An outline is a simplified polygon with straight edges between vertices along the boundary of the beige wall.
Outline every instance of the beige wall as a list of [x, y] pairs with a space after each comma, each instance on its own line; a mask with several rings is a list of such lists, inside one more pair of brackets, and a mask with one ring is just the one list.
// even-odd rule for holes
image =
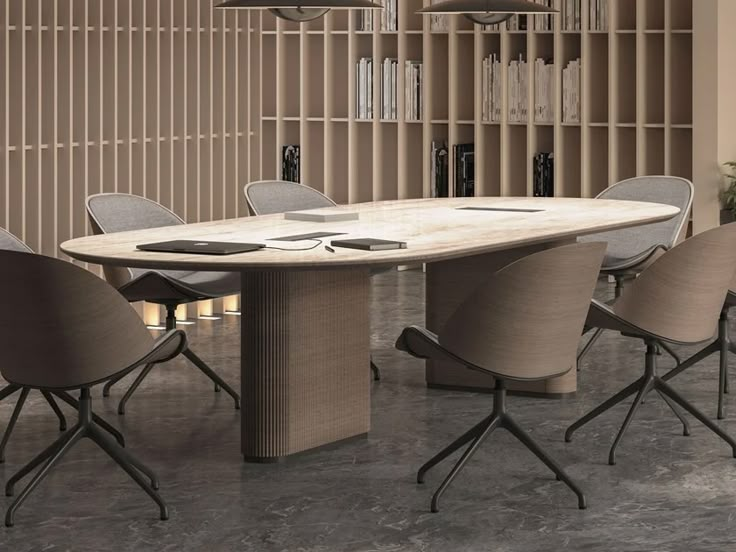
[[0, 0], [0, 224], [46, 255], [57, 255], [59, 242], [88, 233], [83, 201], [90, 194], [116, 191], [144, 195], [171, 207], [188, 221], [219, 219], [246, 213], [238, 186], [248, 180], [249, 121], [249, 13], [214, 11], [215, 0]]

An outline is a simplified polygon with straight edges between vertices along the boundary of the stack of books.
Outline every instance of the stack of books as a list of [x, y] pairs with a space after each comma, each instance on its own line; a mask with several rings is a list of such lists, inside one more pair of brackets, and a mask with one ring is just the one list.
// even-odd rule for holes
[[562, 31], [581, 31], [581, 0], [562, 0], [561, 14], [560, 15], [562, 23]]
[[[534, 24], [535, 30], [542, 31], [553, 31], [555, 27], [555, 19], [553, 14], [543, 14], [534, 16]], [[556, 8], [555, 1], [553, 0], [532, 0], [536, 3], [551, 8]]]
[[435, 140], [432, 141], [431, 164], [431, 188], [430, 192], [432, 198], [444, 198], [449, 197], [449, 154], [446, 142]]
[[502, 118], [502, 64], [497, 54], [492, 54], [482, 60], [482, 122], [501, 122]]
[[581, 123], [581, 60], [579, 58], [569, 62], [567, 66], [563, 71], [562, 79], [563, 81], [563, 106], [562, 119], [563, 123]]
[[554, 153], [538, 153], [534, 158], [533, 193], [534, 197], [554, 197]]
[[381, 30], [386, 31], [398, 31], [398, 19], [397, 0], [380, 0], [380, 4], [384, 7], [381, 11]]
[[382, 94], [381, 115], [381, 119], [386, 120], [395, 120], [398, 118], [397, 111], [397, 77], [398, 59], [394, 58], [385, 58], [381, 65], [381, 88]]
[[[449, 32], [449, 17], [446, 15], [430, 14], [430, 32]], [[430, 4], [437, 4], [446, 0], [431, 0]]]
[[415, 61], [407, 60], [405, 63], [405, 119], [409, 121], [421, 121], [423, 112], [423, 65], [421, 61]]
[[590, 17], [590, 30], [597, 31], [608, 31], [609, 27], [609, 0], [589, 0], [590, 4], [589, 6], [590, 10], [589, 19]]
[[357, 18], [356, 31], [366, 31], [371, 32], [375, 30], [374, 23], [374, 10], [370, 9], [361, 9], [357, 11]]
[[281, 179], [285, 181], [296, 182], [300, 182], [300, 145], [287, 145], [282, 147], [282, 172]]
[[474, 144], [471, 143], [467, 144], [458, 144], [453, 147], [454, 169], [454, 183], [455, 197], [475, 197], [475, 192], [474, 179], [475, 175], [474, 166]]
[[554, 108], [555, 102], [555, 64], [550, 60], [546, 60], [539, 58], [535, 61], [534, 71], [535, 91], [535, 122], [540, 123], [554, 123], [555, 112]]
[[357, 62], [356, 77], [356, 119], [368, 120], [373, 119], [373, 62], [372, 58], [363, 57]]
[[508, 121], [514, 123], [524, 123], [528, 122], [529, 89], [528, 66], [527, 62], [523, 59], [523, 55], [520, 55], [518, 60], [514, 60], [509, 63], [508, 78]]

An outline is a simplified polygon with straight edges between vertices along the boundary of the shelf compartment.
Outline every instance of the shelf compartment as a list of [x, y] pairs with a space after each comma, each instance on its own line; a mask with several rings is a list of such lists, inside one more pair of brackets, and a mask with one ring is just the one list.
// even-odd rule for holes
[[645, 144], [644, 157], [646, 166], [645, 166], [646, 175], [661, 175], [665, 174], [665, 131], [662, 129], [655, 129], [649, 128], [645, 130]]
[[636, 43], [636, 37], [632, 35], [618, 35], [615, 40], [618, 44], [619, 51], [617, 69], [617, 83], [618, 93], [617, 106], [618, 118], [616, 122], [626, 124], [631, 123], [635, 123], [637, 118], [637, 75], [636, 64], [631, 61], [636, 59], [637, 50]]
[[421, 170], [424, 166], [423, 145], [423, 130], [421, 125], [407, 125], [405, 129], [406, 136], [405, 151], [399, 155], [400, 162], [404, 164], [403, 171], [404, 175], [404, 181], [399, 183], [401, 188], [399, 197], [403, 199], [423, 198], [423, 171]]
[[272, 35], [264, 35], [262, 39], [262, 56], [263, 62], [261, 66], [262, 70], [261, 84], [262, 88], [262, 115], [265, 117], [275, 117], [277, 109], [276, 108], [277, 99], [276, 86], [277, 81], [276, 74], [277, 61], [276, 46], [276, 37]]
[[325, 161], [331, 165], [331, 178], [326, 184], [326, 189], [327, 195], [339, 204], [348, 204], [350, 199], [349, 178], [349, 139], [348, 124], [344, 122], [334, 122], [329, 123], [330, 129], [328, 140], [325, 144]]
[[582, 185], [581, 170], [582, 166], [581, 155], [581, 129], [578, 127], [564, 127], [562, 131], [562, 137], [563, 143], [561, 156], [556, 156], [556, 162], [560, 164], [559, 171], [556, 171], [559, 176], [559, 182], [555, 182], [555, 194], [559, 197], [582, 197]]
[[350, 181], [350, 203], [360, 203], [373, 201], [373, 156], [371, 153], [373, 150], [373, 124], [359, 124], [354, 126], [351, 136], [350, 151], [350, 164], [353, 168]]
[[423, 31], [423, 21], [426, 17], [416, 12], [423, 7], [423, 0], [397, 0], [399, 15], [399, 29], [403, 28], [409, 31]]
[[324, 123], [318, 122], [310, 122], [306, 124], [306, 142], [300, 145], [301, 181], [305, 184], [323, 192], [325, 191], [325, 180], [324, 161], [326, 157], [324, 136], [325, 132], [325, 127]]
[[616, 132], [617, 145], [618, 149], [617, 172], [617, 180], [620, 181], [637, 176], [637, 132], [635, 128], [618, 128]]
[[591, 128], [589, 132], [590, 148], [590, 159], [588, 160], [589, 172], [588, 180], [585, 184], [584, 189], [586, 197], [596, 197], [610, 185], [609, 178], [609, 133], [607, 128]]
[[332, 65], [332, 78], [329, 79], [329, 83], [331, 95], [331, 117], [336, 118], [348, 118], [350, 109], [349, 79], [345, 77], [349, 74], [350, 70], [348, 43], [348, 35], [332, 35], [330, 38], [331, 44], [330, 48]]
[[665, 0], [645, 0], [644, 5], [644, 18], [645, 16], [644, 27], [647, 30], [664, 30], [665, 26]]
[[[619, 30], [627, 30], [634, 31], [637, 27], [637, 4], [636, 0], [611, 0], [613, 7], [617, 10], [616, 17], [617, 24], [616, 29]], [[647, 2], [651, 1], [655, 2], [660, 0], [644, 0]]]
[[456, 87], [454, 95], [456, 116], [460, 120], [474, 120], [474, 103], [472, 95], [475, 88], [475, 79], [479, 73], [474, 66], [474, 40], [472, 35], [461, 35], [457, 37], [458, 45], [456, 59], [452, 61], [452, 64], [457, 67], [457, 73], [460, 77], [452, 84]]
[[692, 85], [693, 73], [693, 51], [692, 36], [686, 34], [672, 35], [671, 77], [673, 81], [670, 85], [671, 101], [671, 119], [673, 124], [680, 125], [691, 125], [693, 120], [693, 89]]
[[531, 164], [529, 160], [531, 153], [527, 151], [527, 130], [526, 126], [509, 126], [507, 130], [508, 143], [506, 148], [507, 166], [507, 177], [501, 191], [503, 196], [520, 197], [527, 197], [527, 172]]
[[278, 53], [281, 58], [280, 63], [280, 88], [279, 93], [282, 104], [282, 109], [281, 113], [286, 117], [300, 117], [300, 98], [302, 83], [300, 56], [301, 44], [299, 35], [284, 35], [276, 40], [282, 40], [282, 50]]
[[[590, 45], [589, 52], [590, 60], [587, 66], [590, 72], [590, 95], [588, 99], [590, 111], [589, 114], [590, 120], [594, 123], [607, 123], [609, 120], [609, 45], [608, 36], [603, 34], [598, 34], [590, 36]], [[586, 79], [586, 74], [582, 76]]]
[[449, 99], [448, 90], [449, 74], [448, 55], [448, 36], [445, 34], [432, 34], [430, 44], [431, 50], [429, 54], [429, 59], [433, 60], [432, 65], [425, 68], [431, 75], [429, 84], [431, 87], [430, 118], [433, 120], [447, 120], [449, 111], [448, 108]]
[[268, 180], [280, 179], [280, 147], [277, 146], [276, 129], [276, 122], [267, 121], [262, 124], [262, 138], [261, 142], [262, 146], [262, 169], [261, 167], [262, 174], [261, 179]]
[[665, 92], [665, 41], [663, 35], [646, 35], [644, 44], [645, 64], [645, 118], [646, 124], [664, 124], [665, 118], [664, 110], [665, 106], [664, 98]]
[[374, 178], [373, 185], [373, 201], [393, 200], [398, 199], [398, 131], [397, 125], [381, 125], [377, 132], [379, 132], [379, 142], [381, 150], [381, 161], [377, 179]]
[[[324, 117], [325, 100], [323, 91], [325, 82], [325, 52], [324, 35], [307, 35], [306, 42], [306, 49], [305, 56], [309, 67], [305, 69], [303, 77], [306, 81], [306, 99], [307, 117]], [[344, 84], [347, 79], [340, 78]], [[342, 72], [337, 75], [345, 74]]]
[[670, 0], [671, 8], [671, 25], [673, 30], [684, 30], [691, 31], [693, 28], [693, 0]]
[[478, 146], [476, 161], [476, 195], [486, 197], [493, 197], [501, 195], [501, 128], [497, 125], [483, 125], [481, 129], [481, 142]]
[[671, 129], [671, 166], [669, 171], [671, 175], [693, 180], [693, 139], [692, 130], [688, 129]]

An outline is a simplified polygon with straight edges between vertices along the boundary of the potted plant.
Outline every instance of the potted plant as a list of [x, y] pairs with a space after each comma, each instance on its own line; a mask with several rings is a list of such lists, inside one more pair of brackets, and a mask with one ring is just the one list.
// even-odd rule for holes
[[722, 204], [721, 217], [721, 224], [727, 224], [736, 221], [736, 161], [723, 164], [728, 169], [724, 174], [729, 186], [721, 193]]

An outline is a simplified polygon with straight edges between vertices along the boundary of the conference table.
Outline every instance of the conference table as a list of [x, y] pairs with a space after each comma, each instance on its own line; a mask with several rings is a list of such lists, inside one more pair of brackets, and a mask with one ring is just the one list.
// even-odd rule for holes
[[[288, 220], [281, 214], [176, 226], [80, 238], [63, 243], [61, 249], [72, 258], [94, 264], [156, 269], [240, 272], [242, 286], [241, 315], [241, 451], [246, 461], [270, 462], [322, 446], [367, 434], [370, 428], [369, 278], [380, 267], [426, 264], [426, 328], [438, 332], [454, 310], [489, 274], [513, 261], [540, 250], [574, 242], [580, 236], [668, 220], [680, 212], [677, 208], [661, 204], [584, 199], [504, 198], [459, 198], [390, 201], [334, 207], [329, 213], [359, 213], [358, 220], [335, 222], [308, 222]], [[248, 253], [220, 256], [146, 252], [135, 249], [140, 244], [170, 240], [189, 240], [260, 243], [292, 251], [267, 248]], [[494, 387], [490, 377], [455, 364], [426, 362], [426, 384], [435, 387], [486, 389]], [[371, 251], [324, 247], [333, 239], [376, 238], [407, 242], [407, 249]], [[519, 385], [515, 390], [550, 396], [570, 394], [577, 390], [575, 369], [550, 382]], [[314, 232], [338, 232], [346, 235], [316, 241], [282, 242], [270, 238]], [[539, 274], [539, 286], [545, 286], [545, 274]]]

